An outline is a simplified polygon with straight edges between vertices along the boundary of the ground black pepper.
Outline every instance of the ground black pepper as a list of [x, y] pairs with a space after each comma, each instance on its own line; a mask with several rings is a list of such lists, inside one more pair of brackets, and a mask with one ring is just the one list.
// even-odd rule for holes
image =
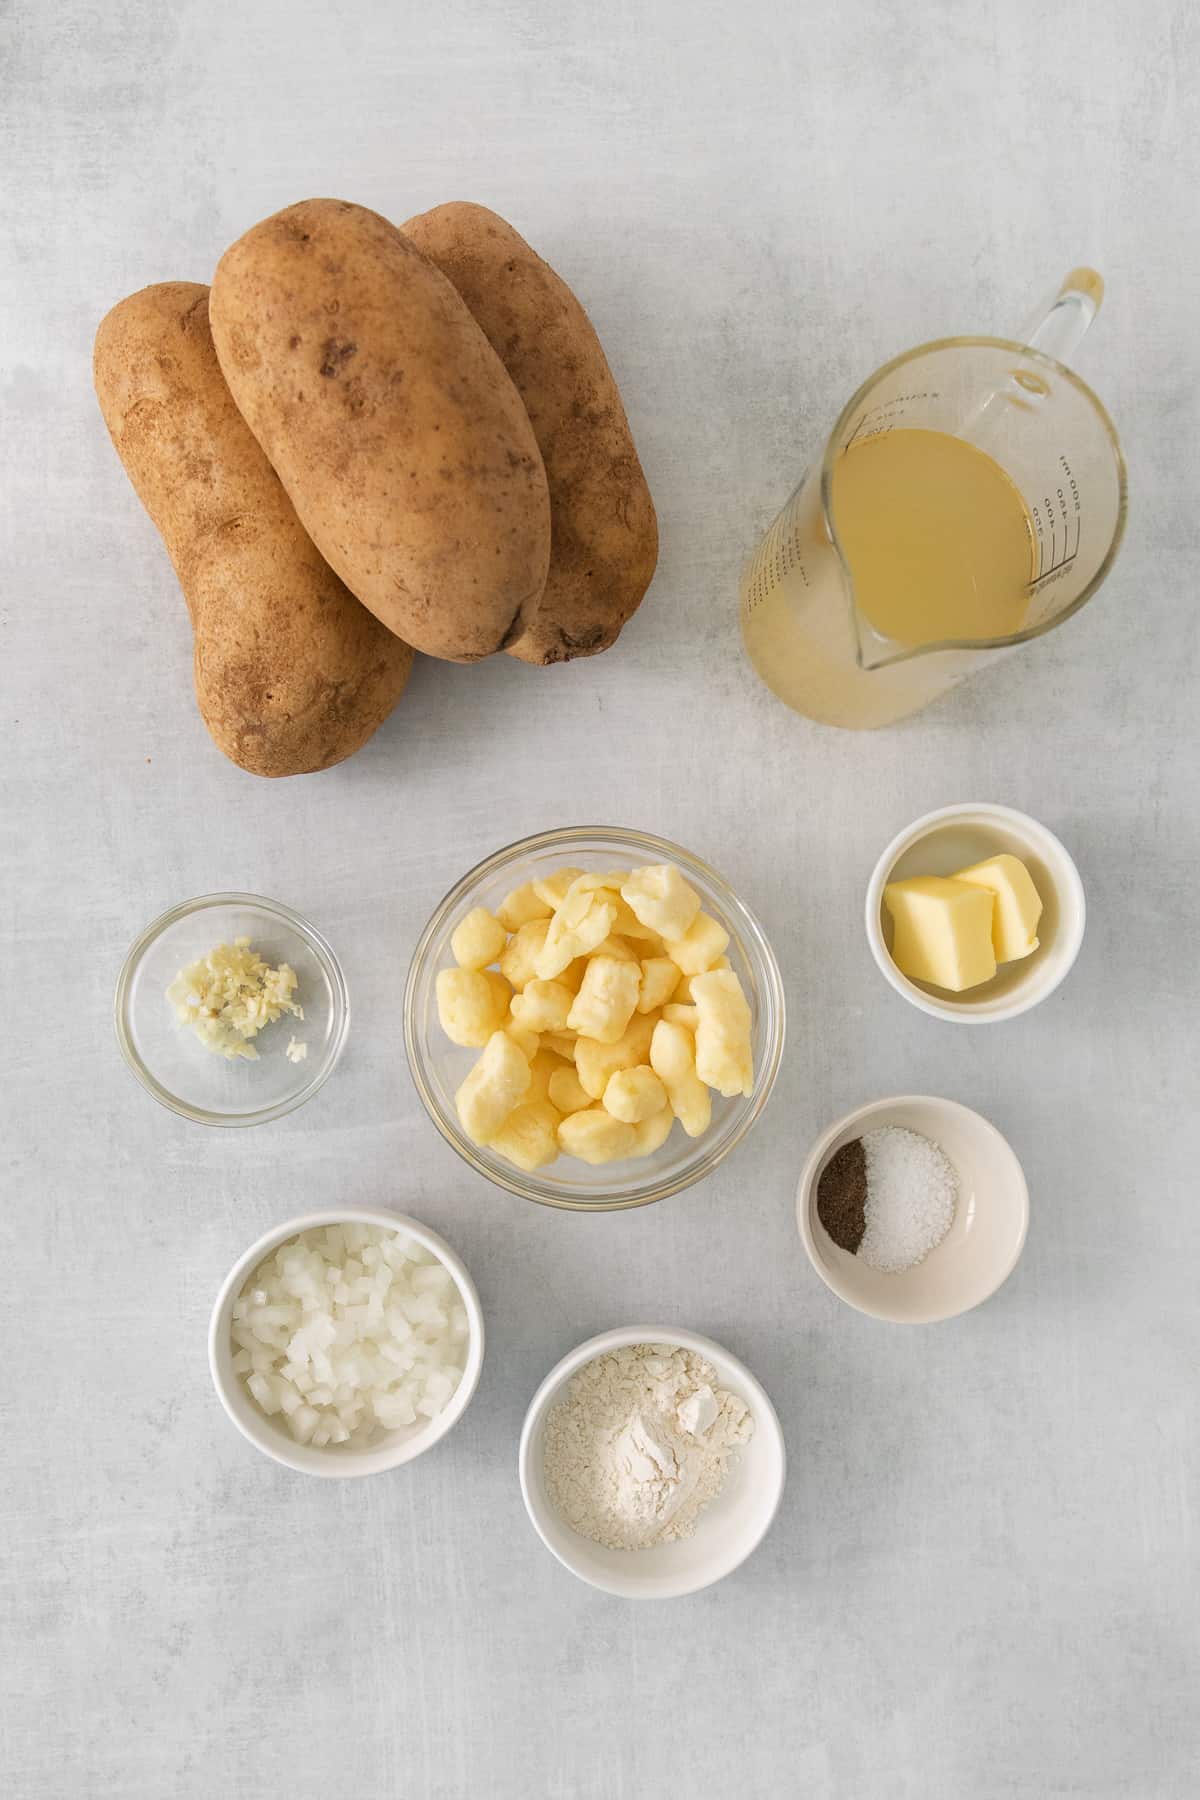
[[817, 1190], [817, 1211], [820, 1222], [835, 1244], [852, 1253], [857, 1251], [865, 1233], [865, 1207], [867, 1195], [866, 1157], [862, 1139], [853, 1139], [837, 1150], [820, 1175]]

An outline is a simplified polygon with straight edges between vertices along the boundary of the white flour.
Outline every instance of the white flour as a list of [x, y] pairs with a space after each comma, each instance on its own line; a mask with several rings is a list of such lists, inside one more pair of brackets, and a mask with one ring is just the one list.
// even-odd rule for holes
[[717, 1388], [715, 1369], [691, 1350], [644, 1344], [619, 1349], [593, 1360], [573, 1377], [566, 1396], [548, 1414], [544, 1440], [544, 1472], [548, 1496], [567, 1522], [582, 1535], [613, 1549], [639, 1549], [691, 1535], [702, 1508], [720, 1491], [735, 1453], [752, 1435], [754, 1420], [747, 1406], [733, 1394]]

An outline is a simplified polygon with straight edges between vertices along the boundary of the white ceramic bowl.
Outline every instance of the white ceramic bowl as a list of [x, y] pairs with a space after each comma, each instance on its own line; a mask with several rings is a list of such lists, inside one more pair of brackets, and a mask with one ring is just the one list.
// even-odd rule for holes
[[[1028, 1223], [1028, 1190], [1020, 1162], [1000, 1132], [982, 1116], [953, 1101], [927, 1096], [903, 1096], [879, 1100], [852, 1112], [830, 1127], [814, 1145], [799, 1181], [796, 1212], [801, 1238], [815, 1271], [837, 1296], [866, 1315], [896, 1323], [929, 1323], [949, 1319], [974, 1308], [994, 1294], [1015, 1267], [1024, 1245]], [[959, 1191], [954, 1221], [942, 1242], [917, 1266], [895, 1274], [876, 1270], [832, 1241], [817, 1216], [817, 1191], [820, 1175], [837, 1150], [865, 1131], [896, 1125], [930, 1137], [942, 1147], [958, 1173]]]
[[[530, 1519], [546, 1547], [574, 1575], [600, 1589], [630, 1599], [662, 1599], [684, 1596], [718, 1581], [738, 1567], [762, 1541], [776, 1514], [785, 1484], [786, 1454], [781, 1425], [765, 1390], [745, 1366], [717, 1343], [694, 1333], [665, 1326], [634, 1326], [607, 1331], [582, 1343], [552, 1369], [533, 1396], [521, 1434], [518, 1462], [522, 1493]], [[613, 1551], [582, 1536], [563, 1520], [546, 1493], [543, 1472], [544, 1424], [550, 1409], [560, 1400], [571, 1377], [589, 1361], [621, 1347], [644, 1343], [687, 1348], [706, 1358], [715, 1368], [720, 1385], [739, 1396], [754, 1414], [754, 1432], [731, 1467], [725, 1486], [700, 1516], [693, 1537], [638, 1551]]]
[[[333, 1479], [361, 1476], [395, 1468], [423, 1454], [448, 1433], [468, 1407], [478, 1383], [484, 1355], [484, 1322], [477, 1290], [462, 1260], [438, 1234], [410, 1217], [380, 1208], [337, 1208], [297, 1217], [263, 1235], [239, 1258], [219, 1291], [211, 1317], [209, 1333], [209, 1364], [218, 1397], [234, 1425], [257, 1448], [276, 1461], [302, 1473]], [[434, 1418], [394, 1430], [372, 1449], [349, 1451], [341, 1447], [317, 1448], [295, 1442], [284, 1426], [261, 1411], [233, 1369], [230, 1330], [233, 1305], [249, 1275], [268, 1254], [303, 1231], [322, 1226], [351, 1223], [404, 1231], [432, 1252], [452, 1274], [467, 1314], [469, 1329], [466, 1360], [460, 1382], [444, 1409]]]
[[[1059, 839], [1033, 818], [1005, 806], [984, 803], [954, 805], [928, 813], [895, 837], [880, 857], [868, 885], [865, 908], [866, 933], [874, 959], [891, 986], [913, 1005], [933, 1016], [962, 1023], [992, 1023], [1013, 1018], [1035, 1006], [1057, 988], [1075, 962], [1084, 936], [1086, 913], [1084, 890], [1076, 865]], [[1043, 902], [1038, 949], [1025, 959], [1000, 966], [992, 981], [958, 995], [904, 977], [891, 957], [892, 923], [882, 903], [886, 883], [922, 875], [945, 876], [1000, 852], [1012, 853], [1025, 863]]]

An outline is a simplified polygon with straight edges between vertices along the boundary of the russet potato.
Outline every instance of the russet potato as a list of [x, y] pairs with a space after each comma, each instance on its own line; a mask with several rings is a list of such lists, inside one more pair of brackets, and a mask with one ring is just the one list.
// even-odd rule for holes
[[480, 205], [455, 201], [412, 218], [402, 228], [409, 240], [452, 282], [503, 363], [526, 407], [546, 470], [552, 519], [551, 561], [541, 605], [506, 648], [511, 655], [532, 664], [551, 664], [606, 650], [638, 606], [655, 572], [658, 542], [656, 516], [617, 386], [591, 321], [570, 288], [504, 219]]
[[357, 751], [395, 707], [408, 679], [413, 651], [362, 607], [315, 550], [281, 484], [236, 406], [221, 374], [209, 327], [207, 286], [170, 281], [145, 288], [115, 305], [98, 328], [94, 351], [94, 383], [106, 425], [135, 490], [163, 539], [182, 587], [194, 630], [194, 681], [200, 712], [217, 746], [237, 765], [259, 776], [277, 777], [322, 770]]
[[499, 357], [450, 280], [386, 219], [362, 207], [327, 198], [296, 203], [254, 226], [225, 252], [213, 277], [211, 317], [218, 358], [234, 398], [316, 545], [352, 592], [390, 629], [416, 648], [440, 658], [469, 663], [524, 638], [534, 622], [544, 589], [550, 553], [550, 511], [545, 469], [529, 416]]

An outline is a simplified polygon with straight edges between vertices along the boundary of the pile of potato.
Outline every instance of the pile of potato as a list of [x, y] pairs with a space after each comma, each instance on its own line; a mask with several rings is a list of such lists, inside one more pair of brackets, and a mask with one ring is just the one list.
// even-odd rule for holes
[[495, 911], [476, 906], [456, 926], [449, 945], [456, 964], [438, 971], [436, 996], [441, 1027], [454, 1044], [483, 1050], [455, 1095], [459, 1121], [469, 1137], [530, 1172], [564, 1153], [594, 1165], [649, 1155], [665, 1142], [677, 1118], [689, 1137], [701, 1137], [711, 1124], [711, 1088], [726, 1097], [753, 1092], [750, 1007], [724, 952], [730, 939], [722, 924], [702, 911], [700, 898], [673, 864], [595, 873], [567, 867], [512, 891]]
[[195, 633], [195, 685], [201, 713], [217, 745], [241, 767], [267, 777], [315, 771], [352, 755], [389, 714], [405, 688], [414, 652], [471, 663], [500, 650], [541, 666], [607, 649], [640, 602], [656, 568], [657, 521], [615, 382], [588, 317], [568, 287], [502, 218], [472, 203], [446, 204], [396, 227], [374, 212], [339, 200], [315, 199], [285, 209], [246, 232], [221, 258], [210, 286], [163, 282], [122, 300], [101, 323], [94, 348], [95, 385], [106, 424], [136, 491], [163, 537], [182, 586]]

